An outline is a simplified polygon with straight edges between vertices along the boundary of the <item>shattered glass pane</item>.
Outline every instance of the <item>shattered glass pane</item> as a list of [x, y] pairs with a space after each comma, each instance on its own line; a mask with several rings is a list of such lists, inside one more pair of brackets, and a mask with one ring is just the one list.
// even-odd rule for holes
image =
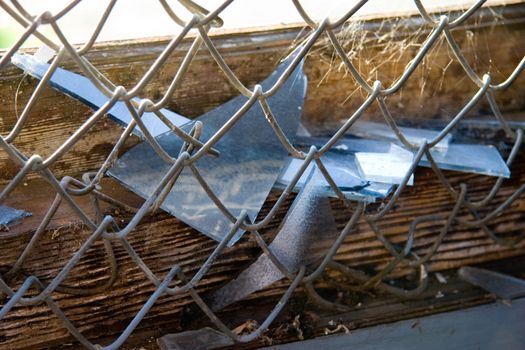
[[[357, 120], [349, 130], [350, 134], [366, 138], [384, 140], [389, 140], [393, 142], [399, 143], [399, 139], [391, 128], [387, 125], [388, 124]], [[404, 127], [399, 127], [399, 128], [409, 142], [415, 144], [419, 145], [424, 141], [430, 142], [437, 137], [440, 133], [439, 131], [425, 129]], [[441, 151], [445, 151], [448, 149], [452, 136], [448, 133], [440, 142], [433, 147], [435, 149]]]
[[[222, 153], [218, 159], [202, 158], [196, 164], [206, 182], [233, 215], [238, 216], [242, 209], [247, 209], [250, 218], [255, 218], [277, 177], [286, 157], [286, 152], [268, 123], [260, 106], [256, 103], [240, 120], [215, 146]], [[219, 210], [200, 186], [189, 169], [184, 169], [176, 185], [163, 204], [162, 208], [203, 233], [219, 241], [227, 233], [232, 224]], [[121, 158], [109, 172], [131, 190], [145, 198], [149, 196], [169, 167], [158, 157], [149, 144], [145, 143], [135, 147]], [[289, 136], [296, 133], [306, 90], [306, 77], [303, 72], [301, 63], [275, 95], [267, 100], [283, 131]], [[51, 86], [96, 109], [100, 108], [108, 99], [85, 77], [58, 68], [50, 80]], [[196, 119], [203, 122], [202, 142], [210, 138], [248, 99], [240, 96]], [[147, 128], [170, 155], [174, 157], [178, 155], [182, 142], [177, 136], [168, 131], [167, 127], [154, 113], [146, 113], [141, 117]], [[12, 58], [12, 62], [40, 80], [50, 66], [28, 55], [17, 55]], [[125, 127], [131, 120], [131, 116], [124, 103], [118, 102], [109, 112], [110, 116]], [[261, 84], [266, 90], [275, 83], [295, 56], [297, 49]], [[194, 124], [186, 118], [163, 108], [161, 112], [177, 126], [182, 126], [188, 132]], [[230, 243], [234, 243], [243, 232], [239, 232]], [[141, 132], [137, 128], [133, 131], [141, 137]]]
[[[405, 176], [409, 171], [413, 161], [413, 153], [392, 143], [387, 153], [363, 152], [359, 152], [355, 153], [355, 158], [358, 170], [362, 178], [371, 181], [393, 184], [401, 184]], [[413, 173], [406, 184], [413, 185], [414, 179]]]
[[[103, 106], [109, 99], [87, 78], [81, 75], [70, 72], [58, 67], [48, 82], [55, 89], [64, 93], [69, 96], [82, 102], [96, 110]], [[49, 64], [30, 55], [20, 55], [16, 54], [12, 57], [11, 62], [37, 79], [41, 79], [49, 68]], [[153, 112], [145, 112], [142, 117], [142, 121], [153, 136], [155, 137], [170, 130]], [[125, 127], [131, 122], [132, 118], [124, 102], [119, 101], [108, 111], [108, 115], [115, 121]], [[171, 111], [166, 109], [161, 109], [162, 114], [174, 124], [180, 126], [187, 123], [188, 119]], [[132, 132], [143, 139], [143, 134], [137, 126]], [[139, 98], [133, 100], [140, 102]]]
[[[219, 158], [203, 157], [194, 164], [208, 185], [229, 211], [236, 216], [240, 216], [241, 210], [246, 209], [250, 218], [254, 220], [275, 182], [289, 154], [279, 140], [265, 117], [260, 105], [256, 103], [246, 113], [214, 146], [220, 153]], [[202, 188], [190, 169], [185, 168], [161, 207], [165, 210], [201, 232], [219, 241], [229, 232], [233, 224], [217, 207]], [[170, 166], [159, 157], [147, 142], [136, 146], [121, 157], [110, 170], [110, 174], [145, 199], [150, 196]], [[295, 135], [297, 130], [306, 89], [306, 78], [300, 65], [277, 92], [268, 102], [283, 131], [288, 135]], [[239, 96], [198, 118], [203, 124], [201, 141], [206, 142], [248, 100], [245, 96]], [[183, 143], [179, 137], [170, 132], [157, 137], [158, 142], [172, 156], [176, 157]], [[271, 76], [261, 83], [264, 89], [271, 87], [281, 75], [289, 63], [290, 58], [278, 67]], [[243, 234], [240, 230], [229, 244], [233, 244]], [[193, 126], [192, 122], [182, 127], [188, 132]]]
[[[323, 177], [319, 170], [315, 169], [308, 174], [308, 178], [304, 186], [297, 196], [283, 221], [275, 238], [269, 246], [270, 250], [287, 270], [290, 274], [297, 272], [301, 266], [311, 264], [321, 259], [337, 237], [338, 232], [329, 201], [324, 192]], [[209, 304], [213, 310], [219, 310], [260, 290], [285, 277], [282, 273], [272, 262], [266, 254], [262, 254], [256, 261], [241, 273], [238, 277], [216, 292], [210, 297]]]
[[[385, 124], [358, 121], [349, 131], [354, 134], [373, 138], [376, 140], [349, 138], [344, 138], [334, 146], [333, 150], [327, 153], [322, 160], [335, 181], [347, 198], [360, 201], [370, 202], [387, 197], [393, 188], [391, 184], [362, 180], [355, 162], [355, 153], [386, 153], [390, 151], [391, 143], [384, 140], [398, 141], [391, 129]], [[430, 151], [440, 168], [487, 175], [509, 177], [510, 171], [496, 148], [492, 146], [450, 143], [449, 135]], [[58, 68], [50, 82], [51, 86], [97, 109], [109, 100], [86, 77]], [[205, 199], [199, 205], [195, 198], [203, 198], [204, 194], [200, 188], [196, 190], [196, 181], [183, 182], [192, 176], [186, 168], [177, 187], [183, 183], [187, 188], [186, 194], [189, 199], [184, 205], [193, 215], [185, 216], [180, 214], [177, 207], [170, 208], [170, 198], [163, 207], [192, 226], [204, 230], [198, 220], [215, 207], [212, 202]], [[177, 154], [180, 146], [180, 140], [169, 146], [174, 136], [162, 135], [169, 128], [152, 113], [147, 113], [141, 118], [154, 136], [160, 135], [159, 142], [172, 151], [172, 155]], [[17, 55], [12, 58], [14, 63], [40, 80], [50, 65], [28, 55]], [[261, 193], [252, 203], [241, 196], [230, 196], [229, 209], [236, 215], [236, 208], [247, 207], [252, 219], [261, 207], [257, 204], [263, 197]], [[437, 131], [412, 128], [400, 128], [411, 142], [416, 143], [435, 138]], [[286, 186], [303, 161], [289, 158], [286, 167], [281, 173], [277, 185], [281, 187]], [[131, 116], [123, 103], [119, 102], [110, 111], [110, 116], [125, 127], [130, 122]], [[299, 140], [305, 145], [315, 144], [321, 147], [327, 139], [311, 137], [306, 128], [299, 128]], [[161, 112], [178, 127], [188, 123], [189, 119], [163, 108]], [[208, 235], [218, 239], [221, 235], [216, 236], [215, 232], [221, 231], [228, 226], [228, 221], [219, 219]], [[223, 194], [228, 190], [218, 185], [220, 176], [206, 175], [215, 185], [211, 188]], [[297, 90], [303, 90], [307, 87], [302, 79], [295, 79], [299, 76], [297, 72], [288, 80], [295, 82]], [[143, 188], [134, 188], [133, 179], [130, 184], [125, 184], [137, 193], [146, 196], [148, 191]], [[322, 187], [326, 196], [336, 196], [324, 179]], [[271, 165], [271, 159], [267, 159], [266, 169], [269, 173], [278, 168], [277, 164]], [[205, 158], [198, 162], [198, 167], [202, 166], [208, 170], [210, 159]], [[304, 186], [306, 175], [303, 175], [296, 187], [296, 191]], [[248, 176], [237, 175], [241, 180], [233, 179], [241, 184]], [[430, 166], [424, 156], [419, 165]], [[205, 131], [204, 140], [211, 135], [211, 130]], [[209, 123], [215, 129], [220, 127], [220, 123]], [[150, 181], [156, 175], [148, 176], [143, 181]], [[272, 109], [276, 109], [273, 104], [277, 104], [275, 97], [271, 103]], [[246, 169], [239, 167], [241, 174], [245, 173]], [[251, 176], [257, 178], [258, 173], [254, 171]], [[140, 136], [141, 132], [136, 128], [134, 132]], [[191, 128], [192, 124], [187, 124], [185, 130]], [[148, 168], [155, 167], [155, 164], [149, 164]], [[225, 163], [231, 164], [232, 160], [228, 159]], [[120, 166], [130, 166], [120, 162]], [[141, 164], [140, 169], [147, 169]], [[219, 107], [216, 114], [222, 111]], [[223, 178], [230, 177], [225, 173]], [[203, 226], [210, 228], [209, 223]], [[260, 110], [255, 113], [263, 114]], [[260, 108], [256, 105], [252, 109]]]

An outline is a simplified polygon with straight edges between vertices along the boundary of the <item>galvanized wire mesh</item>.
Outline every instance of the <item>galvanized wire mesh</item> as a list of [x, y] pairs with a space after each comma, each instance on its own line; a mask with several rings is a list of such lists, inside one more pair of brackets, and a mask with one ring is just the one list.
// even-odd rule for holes
[[[112, 10], [116, 0], [109, 2], [89, 40], [79, 48], [69, 43], [57, 22], [81, 1], [74, 1], [56, 15], [46, 12], [34, 17], [16, 0], [0, 3], [0, 7], [27, 29], [0, 60], [0, 68], [6, 66], [28, 37], [35, 36], [57, 52], [46, 75], [38, 85], [10, 132], [0, 137], [0, 147], [21, 168], [0, 193], [0, 203], [32, 172], [51, 184], [56, 192], [55, 200], [19, 258], [0, 280], [0, 289], [9, 297], [0, 310], [0, 320], [16, 305], [36, 305], [45, 303], [77, 340], [89, 349], [101, 348], [89, 341], [67, 317], [53, 299], [52, 294], [58, 292], [80, 295], [109, 292], [117, 276], [117, 261], [112, 250], [118, 245], [124, 249], [156, 289], [119, 337], [103, 349], [115, 349], [123, 344], [161, 295], [189, 295], [219, 329], [237, 342], [247, 342], [259, 337], [268, 327], [287, 303], [295, 289], [303, 284], [311, 299], [325, 306], [340, 307], [320, 297], [313, 284], [329, 268], [336, 269], [359, 283], [358, 289], [378, 288], [407, 298], [424, 290], [428, 280], [425, 265], [437, 250], [453, 223], [480, 228], [498, 244], [513, 246], [522, 242], [521, 238], [507, 240], [495, 234], [488, 226], [489, 222], [513, 203], [525, 191], [525, 184], [520, 184], [511, 196], [487, 212], [489, 206], [504, 182], [504, 178], [498, 178], [490, 191], [482, 200], [469, 201], [466, 183], [455, 188], [433, 160], [430, 150], [450, 132], [481, 99], [487, 99], [493, 114], [506, 136], [515, 142], [506, 162], [510, 168], [522, 145], [524, 130], [511, 128], [502, 115], [493, 94], [508, 88], [522, 72], [525, 62], [524, 57], [505, 81], [494, 83], [489, 74], [480, 76], [469, 64], [451, 31], [471, 17], [486, 1], [479, 1], [453, 19], [447, 16], [435, 17], [427, 12], [420, 0], [413, 0], [421, 16], [431, 31], [413, 59], [391, 86], [384, 87], [379, 80], [370, 85], [355, 67], [359, 54], [347, 55], [335, 32], [368, 1], [362, 0], [337, 20], [314, 21], [298, 0], [291, 0], [309, 30], [298, 54], [274, 86], [266, 90], [257, 85], [252, 91], [238, 79], [219, 52], [209, 34], [210, 28], [221, 26], [220, 13], [234, 1], [228, 0], [212, 11], [208, 11], [189, 0], [178, 0], [194, 16], [187, 22], [181, 19], [165, 0], [159, 0], [166, 12], [182, 29], [169, 43], [136, 85], [131, 90], [115, 85], [92, 65], [86, 57]], [[172, 184], [176, 187], [181, 168], [189, 167], [211, 150], [252, 105], [258, 103], [263, 107], [266, 117], [285, 149], [294, 157], [304, 160], [304, 164], [267, 214], [257, 221], [251, 222], [244, 213], [237, 217], [228, 212], [220, 202], [217, 206], [235, 225], [193, 276], [187, 277], [179, 266], [173, 266], [163, 278], [152, 272], [127, 240], [148, 213], [159, 207], [163, 199], [163, 189]], [[281, 263], [274, 264], [290, 281], [289, 287], [259, 328], [247, 335], [237, 335], [222, 322], [203, 300], [196, 288], [239, 227], [253, 236], [265, 254], [272, 254], [258, 232], [266, 226], [282, 206], [308, 165], [315, 162], [336, 193], [353, 215], [316, 268], [308, 273], [304, 266], [297, 272], [286, 271]], [[280, 128], [266, 101], [272, 96], [319, 39], [326, 36], [354, 80], [367, 94], [366, 99], [322, 147], [304, 152], [294, 146]], [[363, 203], [351, 203], [334, 184], [320, 157], [336, 144], [373, 103], [378, 103], [385, 120], [405, 147], [413, 151], [415, 155], [411, 168], [386, 204], [373, 214], [365, 213]], [[229, 124], [204, 143], [199, 142], [197, 133], [185, 134], [185, 149], [178, 158], [168, 156], [140, 121], [142, 113], [158, 111], [166, 105], [179, 86], [192, 59], [204, 45], [233, 86], [249, 99], [245, 106], [230, 118]], [[399, 91], [439, 38], [443, 36], [468, 77], [479, 89], [433, 140], [419, 144], [410, 143], [399, 128], [385, 101], [386, 97]], [[33, 154], [25, 154], [13, 144], [24, 127], [31, 121], [28, 115], [38, 101], [52, 73], [66, 56], [72, 58], [85, 75], [109, 98], [109, 102], [91, 115], [72, 136], [46, 158]], [[111, 216], [92, 217], [77, 204], [76, 196], [91, 196], [97, 200], [108, 201], [118, 206], [121, 202], [103, 193], [98, 186], [133, 130], [137, 125], [158, 154], [170, 165], [170, 169], [156, 188], [155, 194], [148, 198], [124, 227]], [[92, 233], [55, 277], [48, 283], [41, 282], [37, 276], [29, 276], [16, 291], [6, 282], [8, 278], [17, 275], [62, 202], [69, 205], [81, 221]], [[394, 244], [384, 235], [380, 225], [381, 219], [392, 210], [406, 189], [407, 183], [423, 156], [426, 156], [439, 180], [455, 203], [452, 210], [419, 217], [411, 223], [404, 248]], [[50, 167], [82, 139], [117, 101], [125, 101], [134, 119], [122, 133], [100, 168], [96, 171], [83, 174], [79, 179], [68, 176], [58, 179]], [[370, 276], [333, 261], [335, 253], [362, 216], [392, 257], [389, 263], [377, 274]], [[81, 258], [98, 241], [103, 241], [112, 275], [104, 285], [91, 290], [62, 285]], [[131, 100], [139, 95], [190, 31], [198, 33], [164, 95], [156, 101], [143, 99], [139, 106]], [[420, 272], [419, 284], [415, 289], [407, 290], [384, 283], [382, 279], [399, 266], [418, 268]], [[413, 250], [418, 224], [431, 223], [444, 224], [425, 256], [418, 256]], [[56, 43], [38, 31], [41, 25], [50, 25], [58, 38]], [[458, 217], [458, 213], [465, 208], [471, 214], [470, 220]], [[212, 200], [217, 200], [209, 188], [204, 188]], [[38, 290], [37, 294], [26, 296], [31, 288]]]

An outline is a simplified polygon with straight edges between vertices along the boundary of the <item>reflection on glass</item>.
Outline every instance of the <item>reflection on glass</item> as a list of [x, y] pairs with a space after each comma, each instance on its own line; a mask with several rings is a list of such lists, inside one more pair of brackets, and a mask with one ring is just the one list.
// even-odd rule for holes
[[12, 208], [4, 205], [0, 205], [0, 228], [3, 227], [7, 227], [26, 217], [31, 216], [31, 213], [21, 210]]

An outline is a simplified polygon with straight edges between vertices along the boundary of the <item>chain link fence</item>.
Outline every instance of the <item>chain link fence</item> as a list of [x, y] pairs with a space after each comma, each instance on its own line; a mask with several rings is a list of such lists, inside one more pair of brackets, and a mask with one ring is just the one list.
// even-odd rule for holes
[[[7, 315], [15, 305], [37, 305], [45, 303], [77, 340], [89, 349], [116, 349], [124, 343], [161, 295], [189, 295], [221, 332], [237, 342], [248, 342], [260, 336], [275, 319], [299, 286], [303, 286], [312, 300], [324, 306], [338, 309], [339, 305], [325, 299], [317, 292], [314, 283], [329, 269], [335, 269], [360, 285], [355, 290], [375, 288], [403, 297], [415, 296], [424, 290], [428, 281], [425, 265], [437, 250], [453, 224], [480, 228], [497, 244], [513, 247], [521, 242], [522, 238], [506, 239], [495, 234], [488, 226], [489, 222], [512, 204], [525, 191], [525, 184], [518, 184], [513, 194], [495, 207], [489, 207], [505, 180], [501, 176], [482, 200], [472, 201], [468, 199], [466, 183], [454, 187], [433, 159], [430, 150], [448, 135], [480, 100], [486, 99], [494, 116], [507, 137], [514, 142], [506, 163], [510, 168], [518, 155], [523, 141], [523, 130], [510, 127], [500, 111], [493, 93], [506, 90], [520, 75], [525, 65], [524, 57], [505, 81], [493, 82], [489, 74], [480, 76], [469, 64], [451, 32], [476, 13], [485, 1], [478, 1], [455, 18], [444, 15], [438, 17], [428, 13], [420, 0], [414, 2], [430, 33], [400, 77], [391, 86], [383, 86], [380, 80], [369, 84], [356, 67], [360, 54], [347, 55], [336, 33], [367, 1], [362, 0], [337, 20], [314, 21], [298, 0], [292, 0], [308, 30], [296, 56], [271, 88], [264, 90], [258, 85], [252, 91], [239, 80], [216, 48], [209, 28], [222, 26], [221, 14], [234, 0], [226, 1], [211, 12], [189, 0], [178, 0], [194, 16], [186, 23], [165, 0], [159, 0], [167, 14], [183, 29], [166, 47], [132, 90], [116, 86], [90, 63], [86, 56], [96, 41], [117, 0], [109, 2], [89, 40], [79, 48], [68, 42], [57, 21], [81, 2], [76, 0], [56, 14], [46, 12], [34, 17], [16, 0], [0, 2], [0, 7], [27, 30], [0, 59], [0, 69], [9, 64], [12, 57], [29, 37], [34, 36], [57, 52], [48, 71], [36, 88], [10, 132], [0, 137], [0, 147], [21, 168], [0, 193], [0, 204], [32, 172], [51, 184], [56, 192], [55, 200], [15, 264], [0, 279], [0, 288], [7, 298], [0, 310], [0, 319]], [[249, 100], [247, 107], [259, 103], [282, 146], [292, 157], [304, 160], [303, 166], [264, 218], [251, 222], [244, 210], [240, 216], [233, 216], [219, 200], [217, 207], [233, 223], [233, 227], [193, 276], [186, 276], [180, 266], [173, 266], [165, 276], [159, 276], [151, 271], [127, 240], [143, 218], [162, 205], [164, 188], [177, 185], [177, 179], [183, 168], [190, 167], [205, 154], [212, 151], [215, 144], [243, 117], [246, 107], [235, 113], [224, 127], [208, 140], [199, 141], [198, 129], [188, 133], [178, 130], [185, 140], [179, 158], [163, 157], [169, 165], [169, 170], [154, 192], [135, 213], [124, 227], [112, 216], [91, 217], [74, 199], [79, 196], [91, 196], [96, 207], [102, 200], [121, 207], [121, 201], [102, 192], [99, 185], [135, 126], [141, 127], [140, 116], [145, 112], [155, 112], [164, 107], [180, 84], [192, 59], [202, 46], [208, 51], [234, 87]], [[319, 40], [326, 37], [351, 76], [368, 95], [364, 101], [322, 147], [312, 147], [306, 152], [294, 147], [265, 102], [280, 89], [286, 79]], [[238, 335], [228, 328], [216, 315], [195, 289], [206, 274], [238, 228], [254, 236], [261, 249], [289, 281], [289, 287], [263, 323], [250, 334]], [[321, 159], [366, 112], [373, 103], [378, 103], [385, 120], [402, 144], [415, 154], [409, 171], [389, 199], [373, 214], [365, 212], [365, 204], [348, 200], [332, 180]], [[287, 271], [259, 234], [283, 204], [310, 163], [317, 165], [334, 191], [347, 207], [352, 216], [315, 269], [308, 269], [304, 265], [296, 272]], [[385, 100], [389, 96], [398, 93], [433, 46], [443, 36], [455, 57], [478, 90], [433, 140], [419, 144], [410, 143], [398, 126]], [[51, 75], [66, 56], [72, 58], [84, 74], [109, 98], [109, 102], [97, 111], [72, 135], [47, 158], [35, 154], [24, 154], [14, 143], [24, 127], [32, 121], [27, 116], [37, 103]], [[118, 263], [113, 251], [116, 245], [123, 248], [156, 289], [118, 338], [105, 347], [91, 343], [65, 315], [51, 296], [55, 292], [81, 295], [109, 292], [117, 276]], [[142, 100], [140, 106], [126, 103], [134, 119], [124, 131], [100, 168], [76, 178], [68, 176], [57, 178], [50, 167], [84, 137], [97, 121], [107, 117], [105, 113], [118, 101], [131, 101], [139, 95], [190, 31], [197, 33], [191, 46], [165, 94], [158, 101]], [[55, 277], [45, 284], [36, 276], [29, 276], [16, 290], [7, 282], [18, 274], [62, 202], [71, 207], [82, 222], [92, 233]], [[455, 203], [451, 211], [422, 216], [412, 222], [404, 246], [392, 243], [380, 227], [381, 219], [393, 209], [423, 157], [427, 159], [439, 180]], [[362, 216], [393, 258], [379, 273], [371, 276], [334, 261], [333, 256]], [[94, 289], [79, 288], [62, 284], [75, 266], [94, 243], [102, 241], [112, 273], [107, 283]], [[419, 269], [419, 285], [410, 291], [384, 282], [384, 277], [400, 266]], [[424, 256], [414, 253], [418, 225], [433, 223], [443, 227]], [[59, 41], [52, 41], [38, 31], [42, 25], [50, 25]], [[160, 157], [165, 155], [161, 145], [152, 137], [146, 137]], [[467, 209], [471, 220], [458, 217], [458, 212]], [[202, 187], [213, 201], [218, 200], [208, 187]], [[27, 296], [30, 289], [37, 289], [38, 293]], [[170, 129], [177, 128], [166, 123]]]

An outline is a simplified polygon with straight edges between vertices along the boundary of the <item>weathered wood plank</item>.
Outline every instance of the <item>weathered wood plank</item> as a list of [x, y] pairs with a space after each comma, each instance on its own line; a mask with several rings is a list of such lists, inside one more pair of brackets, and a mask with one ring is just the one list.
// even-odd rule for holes
[[[153, 288], [123, 250], [115, 247], [119, 265], [119, 277], [116, 283], [108, 292], [82, 298], [56, 293], [54, 296], [69, 317], [89, 335], [96, 338], [117, 333], [136, 312], [152, 292]], [[130, 242], [152, 270], [162, 275], [173, 265], [180, 264], [190, 276], [209, 255], [216, 244], [167, 214], [159, 214], [145, 220], [131, 235]], [[417, 216], [452, 209], [452, 202], [443, 189], [434, 181], [428, 169], [422, 169], [415, 175], [418, 179], [415, 187], [404, 194], [396, 210], [385, 217], [381, 224], [389, 238], [396, 242], [403, 242], [410, 222]], [[454, 268], [459, 266], [524, 254], [525, 247], [510, 249], [493, 244], [480, 230], [463, 228], [455, 225], [453, 231], [447, 236], [438, 252], [431, 260], [428, 268], [432, 271]], [[16, 307], [0, 324], [0, 334], [4, 335], [2, 342], [5, 347], [23, 348], [46, 344], [55, 344], [71, 339], [64, 328], [47, 310], [46, 306], [31, 307]], [[53, 277], [86, 238], [88, 233], [80, 227], [72, 227], [67, 229], [49, 230], [25, 265], [26, 274], [34, 274], [46, 280]], [[380, 268], [391, 258], [364, 222], [360, 221], [356, 230], [348, 238], [338, 253], [337, 260], [354, 267]], [[254, 259], [259, 252], [252, 240], [244, 239], [236, 247], [226, 251], [199, 286], [200, 291], [214, 288], [233, 277], [244, 266]], [[84, 277], [70, 279], [67, 283], [93, 287], [107, 279], [108, 269], [105, 256], [99, 242], [82, 260], [71, 275]], [[518, 235], [525, 233], [525, 223], [523, 219], [523, 202], [519, 201], [491, 223], [491, 227], [497, 232], [507, 235]], [[159, 318], [169, 317], [175, 326], [181, 316], [182, 308], [190, 302], [188, 296], [178, 298], [162, 297], [148, 316], [144, 324], [150, 324]], [[29, 235], [18, 238], [3, 239], [1, 265], [10, 266], [28, 240]], [[418, 232], [415, 246], [417, 254], [423, 254], [439, 231], [440, 227], [435, 225], [423, 225]], [[474, 193], [488, 192], [491, 184], [485, 176], [466, 177], [457, 173], [448, 173], [454, 182], [465, 180]], [[510, 186], [503, 189], [493, 202], [500, 203], [514, 190], [513, 183], [525, 181], [525, 160], [521, 160], [513, 169], [513, 178]], [[282, 293], [285, 284], [281, 283], [251, 296], [252, 301]], [[342, 227], [349, 214], [338, 201], [333, 202], [337, 220]], [[283, 210], [265, 234], [270, 236], [284, 213]], [[266, 209], [277, 199], [275, 194], [269, 198]], [[123, 220], [130, 216], [123, 214]], [[67, 209], [62, 215], [67, 217]]]
[[[396, 118], [449, 120], [476, 91], [476, 86], [469, 81], [459, 64], [451, 59], [451, 53], [442, 37], [398, 94], [388, 97], [388, 104]], [[414, 56], [428, 33], [428, 29], [415, 19], [400, 20], [394, 19], [382, 20], [375, 19], [353, 22], [338, 34], [345, 48], [354, 59], [357, 67], [370, 83], [379, 78], [386, 87], [395, 80]], [[502, 81], [514, 68], [525, 54], [525, 48], [517, 44], [525, 34], [525, 4], [514, 4], [509, 6], [479, 12], [461, 28], [452, 32], [479, 74], [490, 72], [494, 81]], [[304, 118], [307, 123], [328, 123], [347, 118], [362, 102], [365, 95], [338, 60], [333, 59], [333, 51], [324, 37], [306, 58], [305, 70], [309, 79], [309, 91], [305, 106]], [[291, 43], [302, 30], [297, 27], [285, 27], [251, 33], [239, 32], [216, 34], [214, 42], [240, 80], [250, 87], [271, 72], [280, 58], [286, 54]], [[50, 155], [93, 112], [80, 103], [53, 91], [46, 91], [32, 113], [29, 122], [14, 144], [27, 154]], [[202, 50], [191, 65], [185, 78], [168, 107], [190, 117], [196, 117], [237, 94], [206, 51]], [[169, 39], [158, 39], [147, 41], [114, 42], [97, 45], [86, 57], [102, 72], [119, 85], [130, 88], [137, 82], [166, 45]], [[90, 133], [52, 167], [57, 176], [74, 175], [99, 166], [122, 130], [112, 122], [105, 120], [95, 125]], [[35, 80], [28, 78], [22, 81], [20, 91], [16, 91], [22, 76], [20, 69], [10, 66], [0, 71], [0, 134], [7, 134], [16, 121], [14, 101], [17, 94], [19, 114], [35, 86]], [[189, 38], [171, 56], [156, 78], [147, 87], [142, 96], [156, 100], [165, 92], [191, 42]], [[503, 112], [523, 111], [525, 107], [522, 90], [525, 79], [523, 73], [510, 89], [495, 95]], [[0, 152], [0, 183], [13, 177], [18, 168], [8, 160], [5, 152]], [[474, 116], [486, 115], [488, 111], [487, 103], [483, 100], [470, 114]], [[367, 114], [370, 118], [380, 118], [377, 107], [373, 105]], [[64, 67], [74, 69], [71, 61], [66, 61]]]

